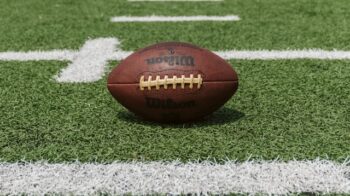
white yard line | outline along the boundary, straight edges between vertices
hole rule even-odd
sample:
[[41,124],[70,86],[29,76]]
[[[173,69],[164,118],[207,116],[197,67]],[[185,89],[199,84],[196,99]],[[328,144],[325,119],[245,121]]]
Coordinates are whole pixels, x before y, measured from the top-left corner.
[[18,52],[11,51],[7,52],[0,52],[0,60],[3,61],[32,61],[51,60],[58,60],[62,61],[69,60],[73,60],[74,56],[76,56],[77,52],[76,51],[68,50],[53,50],[51,51],[38,51]]
[[128,0],[128,2],[222,2],[225,0]]
[[[291,59],[312,59],[335,60],[346,60],[350,59],[350,51],[346,51],[334,50],[333,51],[318,49],[308,49],[304,50],[261,50],[253,51],[245,50],[213,51],[218,55],[227,60],[235,59],[256,60],[268,60]],[[0,52],[0,61],[30,61],[53,60],[61,61],[68,60],[73,60],[77,58],[83,58],[86,56],[79,56],[80,52],[79,51],[65,50],[54,50],[52,51],[39,51],[17,52]],[[104,51],[107,53],[101,52],[107,60],[121,60],[125,58],[133,52],[131,51],[116,51],[112,53]]]
[[261,50],[253,51],[245,50],[237,51],[239,50],[222,51],[214,52],[225,59],[240,59],[255,60],[253,59],[260,60],[267,60],[290,59],[327,59],[331,60],[344,59],[350,59],[350,51],[345,51],[331,50],[331,51],[319,49],[306,49],[302,50]]
[[236,21],[240,20],[239,16],[234,15],[220,16],[157,16],[151,15],[153,16],[144,16],[140,17],[136,16],[121,16],[113,17],[111,18],[111,22],[177,22],[198,21]]
[[[131,51],[122,51],[120,48],[119,40],[115,38],[96,38],[98,39],[88,40],[78,51],[68,50],[37,51],[19,52],[10,51],[8,52],[0,52],[0,61],[34,61],[47,60],[70,61],[67,67],[60,71],[58,75],[54,77],[58,82],[92,82],[97,81],[103,77],[105,73],[105,69],[109,60],[115,60],[119,61],[125,58],[133,52]],[[227,60],[235,59],[254,60],[269,60],[292,59],[311,59],[334,60],[350,60],[350,51],[313,49],[304,49],[302,50],[238,50],[220,51],[214,52],[218,55]]]
[[91,82],[96,81],[102,78],[105,72],[105,66],[107,65],[108,61],[113,55],[114,51],[115,51],[119,44],[119,40],[112,38],[100,38],[93,40],[88,40],[83,46],[76,54],[72,62],[55,77],[58,82],[77,82],[75,81],[84,82]]
[[282,194],[307,192],[320,193],[350,193],[350,165],[327,161],[315,160],[317,161],[293,161],[285,162],[251,161],[242,163],[228,162],[224,164],[206,163],[184,163],[175,162],[165,163],[161,162],[141,163],[119,163],[105,164],[83,163],[63,164],[33,163],[22,164],[10,163],[0,163],[0,194],[16,194],[26,193],[30,195],[42,195],[46,193],[57,193],[79,195],[88,195],[100,192],[114,194],[125,194],[129,193],[137,195],[160,193],[179,194],[186,193],[208,194],[247,193]]

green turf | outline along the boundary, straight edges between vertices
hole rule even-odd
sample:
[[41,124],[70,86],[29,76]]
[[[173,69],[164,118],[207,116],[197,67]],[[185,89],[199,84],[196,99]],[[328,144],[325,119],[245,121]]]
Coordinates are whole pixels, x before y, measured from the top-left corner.
[[0,127],[0,157],[7,161],[14,161],[24,158],[28,160],[72,161],[78,159],[82,161],[145,160],[167,160],[180,159],[184,161],[199,159],[235,159],[244,160],[251,156],[255,158],[272,159],[278,157],[282,159],[312,159],[318,157],[328,158],[334,160],[343,160],[350,154],[349,115],[350,107],[348,103],[350,98],[350,67],[347,61],[317,61],[300,60],[296,61],[232,61],[240,74],[240,87],[237,95],[220,110],[205,121],[191,124],[171,125],[164,125],[140,121],[115,102],[106,89],[105,80],[89,84],[58,84],[50,79],[65,64],[52,62],[29,62],[25,63],[7,62],[0,63],[1,76]]
[[[122,39],[124,50],[133,50],[155,42],[173,40],[191,42],[213,50],[230,49],[234,48],[241,49],[274,49],[299,48],[350,49],[350,36],[350,2],[346,0],[331,1],[327,0],[269,0],[265,1],[253,0],[229,0],[219,3],[180,3],[149,2],[129,3],[123,0],[96,1],[92,0],[79,1],[63,0],[48,1],[34,0],[19,1],[7,0],[0,0],[0,51],[9,50],[49,49],[66,48],[78,48],[89,37],[113,36]],[[121,24],[109,22],[111,17],[120,15],[141,16],[153,14],[158,15],[226,15],[232,14],[239,15],[242,20],[237,22],[209,22],[177,23]]]
[[[204,121],[190,124],[168,125],[145,122],[138,119],[115,102],[106,89],[105,79],[89,84],[59,84],[52,79],[68,62],[43,61],[33,62],[0,62],[0,160],[5,161],[32,160],[47,160],[54,162],[78,160],[82,161],[149,160],[175,160],[234,159],[245,160],[249,157],[259,159],[313,159],[318,157],[341,161],[350,156],[350,61],[299,60],[257,61],[230,61],[239,72],[240,84],[238,92],[222,109]],[[350,36],[350,3],[345,0],[332,1],[324,0],[299,0],[240,1],[228,0],[222,3],[127,3],[123,1],[36,1],[32,0],[22,1],[0,0],[0,51],[19,50],[78,49],[88,38],[109,37],[116,37],[120,39],[124,50],[133,50],[155,42],[173,40],[191,42],[214,50],[237,49],[270,49],[307,48],[340,49],[349,50]],[[108,22],[110,17],[120,15],[218,15],[235,14],[240,16],[243,20],[235,22],[217,22],[122,24]]]

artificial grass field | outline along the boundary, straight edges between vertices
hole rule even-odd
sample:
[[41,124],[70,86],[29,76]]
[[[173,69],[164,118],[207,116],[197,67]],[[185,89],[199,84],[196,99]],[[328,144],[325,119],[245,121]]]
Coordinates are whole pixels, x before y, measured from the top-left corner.
[[51,62],[1,63],[1,130],[0,134],[1,158],[6,161],[31,160],[70,161],[76,160],[85,161],[144,160],[169,160],[180,159],[184,161],[199,159],[234,159],[245,160],[249,157],[270,160],[278,157],[283,160],[298,159],[313,159],[319,157],[335,160],[344,160],[350,152],[349,117],[349,81],[350,67],[343,61],[321,61],[299,60],[297,61],[232,61],[240,76],[240,88],[236,95],[220,110],[205,121],[188,124],[173,125],[150,123],[139,120],[114,101],[107,91],[105,79],[92,84],[58,84],[50,78],[62,67],[64,63]]
[[[53,78],[68,62],[48,61],[30,61],[26,62],[0,61],[0,160],[9,162],[46,160],[50,162],[75,161],[90,162],[105,162],[135,160],[145,161],[178,159],[185,162],[192,160],[236,160],[243,161],[249,158],[271,160],[278,158],[283,160],[323,158],[343,162],[350,154],[350,60],[311,60],[235,60],[229,61],[239,73],[240,84],[238,92],[222,109],[200,122],[176,125],[145,122],[132,115],[112,98],[106,89],[106,77],[97,82],[84,84],[57,83]],[[107,37],[117,37],[122,43],[123,50],[134,50],[156,42],[173,40],[190,42],[214,50],[304,49],[312,48],[349,50],[350,36],[350,3],[346,1],[291,1],[287,0],[251,1],[227,1],[220,3],[130,3],[124,1],[20,1],[0,0],[0,51],[18,51],[64,49],[78,49],[88,38]],[[121,15],[153,15],[239,15],[242,20],[234,22],[143,23],[110,23],[110,17]],[[118,63],[110,62],[109,70]]]

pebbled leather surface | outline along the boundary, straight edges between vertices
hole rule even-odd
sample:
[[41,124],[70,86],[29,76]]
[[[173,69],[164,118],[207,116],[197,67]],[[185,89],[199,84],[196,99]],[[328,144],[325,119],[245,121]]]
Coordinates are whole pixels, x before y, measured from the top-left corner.
[[[160,122],[186,122],[199,119],[215,111],[231,98],[238,88],[238,76],[231,66],[223,59],[208,50],[200,48],[191,44],[175,42],[166,42],[147,47],[137,51],[125,59],[109,74],[107,86],[112,96],[126,108],[145,119]],[[186,75],[184,76],[189,78],[190,74],[196,75],[201,74],[203,81],[202,85],[198,90],[196,84],[191,90],[187,84],[183,90],[179,85],[175,90],[170,84],[166,90],[161,86],[158,91],[154,88],[141,91],[139,87],[139,80],[143,74],[147,79],[150,75],[154,79],[158,76],[163,79],[166,74],[169,77]]]

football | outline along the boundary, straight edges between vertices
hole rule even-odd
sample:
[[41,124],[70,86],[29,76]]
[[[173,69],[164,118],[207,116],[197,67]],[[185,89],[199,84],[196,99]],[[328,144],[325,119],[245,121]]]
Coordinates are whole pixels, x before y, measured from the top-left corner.
[[139,50],[135,52],[122,61],[117,67],[112,70],[108,77],[107,86],[109,91],[116,100],[130,111],[147,120],[162,122],[187,122],[200,119],[210,114],[219,108],[229,100],[236,91],[238,87],[238,78],[237,74],[230,64],[220,57],[206,49],[201,48],[191,44],[176,42],[166,42],[153,45]]

